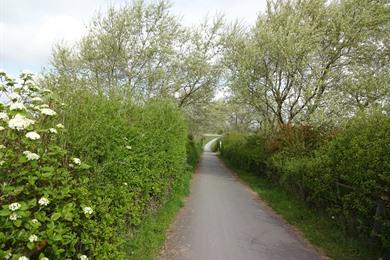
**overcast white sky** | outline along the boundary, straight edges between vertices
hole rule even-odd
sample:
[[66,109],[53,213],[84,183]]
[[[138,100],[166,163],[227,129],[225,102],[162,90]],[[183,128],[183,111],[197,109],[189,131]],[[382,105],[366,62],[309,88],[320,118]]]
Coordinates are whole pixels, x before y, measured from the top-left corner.
[[[97,11],[104,11],[110,4],[119,5],[124,4],[127,0],[0,0],[0,68],[14,76],[18,75],[20,70],[25,69],[38,73],[42,67],[47,66],[53,44],[60,41],[64,41],[70,44],[78,40],[85,33],[86,26]],[[226,18],[230,20],[238,19],[248,24],[254,24],[258,13],[265,11],[266,0],[171,0],[173,13],[181,17],[184,24],[188,25],[198,23],[207,15],[212,16],[218,13],[224,13]]]

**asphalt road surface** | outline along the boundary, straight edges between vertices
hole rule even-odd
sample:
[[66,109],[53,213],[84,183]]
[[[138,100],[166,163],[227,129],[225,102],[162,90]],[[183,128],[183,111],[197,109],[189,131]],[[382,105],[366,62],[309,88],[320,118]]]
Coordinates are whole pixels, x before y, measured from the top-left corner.
[[159,259],[190,260],[262,260],[295,259],[299,260],[314,259],[322,259],[319,253],[299,236],[295,231],[274,213],[260,200],[256,194],[238,180],[223,164],[214,153],[210,152],[210,142],[205,148],[200,164],[192,182],[191,194],[168,233],[166,242]]

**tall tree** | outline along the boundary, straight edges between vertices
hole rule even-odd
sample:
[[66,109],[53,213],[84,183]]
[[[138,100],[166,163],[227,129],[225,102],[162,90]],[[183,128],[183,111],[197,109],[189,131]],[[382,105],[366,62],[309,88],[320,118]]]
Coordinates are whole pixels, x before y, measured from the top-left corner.
[[220,56],[219,44],[223,21],[222,17],[217,17],[212,21],[207,20],[196,28],[187,28],[181,25],[177,17],[171,14],[169,1],[162,0],[155,2],[147,3],[143,1],[135,1],[118,8],[111,7],[106,14],[98,14],[91,24],[87,33],[78,44],[71,48],[60,46],[55,49],[52,61],[54,73],[85,82],[89,82],[90,88],[109,95],[117,95],[129,98],[136,102],[144,102],[149,99],[159,97],[170,98],[176,101],[179,107],[188,112],[193,111],[197,105],[209,102],[212,98],[222,70],[219,64]]
[[365,43],[372,39],[372,34],[386,22],[384,14],[386,10],[385,1],[349,0],[328,2],[321,0],[279,0],[268,2],[266,14],[259,16],[256,26],[250,32],[238,34],[228,45],[227,60],[230,68],[233,92],[242,97],[255,108],[272,124],[289,124],[295,121],[309,121],[313,113],[324,105],[326,95],[340,86],[343,79],[350,74],[347,69],[355,62],[360,53],[364,52]]

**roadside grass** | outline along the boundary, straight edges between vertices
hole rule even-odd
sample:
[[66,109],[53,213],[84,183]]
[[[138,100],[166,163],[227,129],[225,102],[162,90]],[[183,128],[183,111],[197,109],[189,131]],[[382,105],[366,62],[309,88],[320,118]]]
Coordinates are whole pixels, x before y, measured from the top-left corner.
[[146,218],[143,224],[129,240],[129,242],[125,245],[128,256],[127,259],[142,260],[147,260],[156,259],[165,241],[166,231],[175,218],[178,212],[183,205],[183,198],[189,195],[189,189],[191,177],[193,173],[193,170],[188,170],[181,182],[176,185],[172,192],[171,197],[157,213]]
[[360,239],[346,235],[340,226],[330,217],[323,212],[310,208],[301,200],[292,194],[284,190],[280,187],[272,183],[264,177],[240,170],[235,167],[225,159],[220,156],[228,168],[233,169],[235,173],[257,193],[261,199],[267,203],[272,209],[280,215],[290,224],[296,227],[302,233],[304,237],[314,245],[322,250],[324,254],[332,259],[342,260],[363,259],[379,259],[379,252],[374,252],[370,250],[366,242]]

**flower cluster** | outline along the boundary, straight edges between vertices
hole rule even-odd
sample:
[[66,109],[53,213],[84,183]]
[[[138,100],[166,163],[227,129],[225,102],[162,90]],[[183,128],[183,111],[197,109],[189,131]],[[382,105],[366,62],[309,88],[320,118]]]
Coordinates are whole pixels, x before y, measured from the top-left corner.
[[47,206],[50,202],[47,198],[43,197],[41,197],[38,202],[39,204],[39,205],[43,206]]
[[[64,259],[63,252],[70,252],[82,259],[88,259],[83,250],[78,238],[70,238],[75,240],[68,242],[60,241],[56,232],[49,231],[53,228],[64,233],[75,233],[72,220],[81,218],[85,221],[93,221],[87,217],[93,214],[93,207],[77,207],[73,201],[77,201],[81,206],[83,199],[78,191],[79,180],[72,175],[73,171],[82,170],[83,167],[69,168],[69,161],[77,165],[82,165],[80,158],[70,158],[66,156],[67,152],[59,145],[59,139],[57,135],[61,133],[65,126],[57,121],[58,115],[55,109],[55,101],[50,90],[41,88],[34,82],[32,73],[28,71],[22,71],[19,80],[14,80],[4,72],[0,70],[0,171],[8,174],[0,174],[0,182],[4,187],[2,197],[3,207],[0,207],[0,225],[6,241],[0,251],[0,256],[9,259],[29,260],[28,256],[33,255],[40,242],[46,241],[44,246],[58,248],[54,250],[50,249],[46,252],[59,251],[48,257],[56,259]],[[39,259],[48,260],[47,256],[40,256]],[[32,253],[27,253],[30,249]],[[58,212],[59,207],[62,211]]]
[[15,202],[16,203],[13,203],[9,205],[9,209],[12,211],[14,211],[18,210],[21,206],[19,203]]
[[24,151],[23,153],[29,161],[37,160],[41,157],[37,154],[29,151]]
[[90,207],[84,207],[83,210],[84,214],[87,215],[91,215],[93,213],[93,209]]

